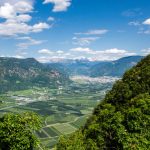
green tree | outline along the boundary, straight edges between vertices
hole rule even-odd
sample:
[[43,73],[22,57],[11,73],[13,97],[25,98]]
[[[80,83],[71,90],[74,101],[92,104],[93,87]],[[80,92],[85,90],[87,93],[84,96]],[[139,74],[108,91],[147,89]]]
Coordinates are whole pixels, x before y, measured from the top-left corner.
[[7,113],[9,114],[5,114],[1,119],[0,117],[0,149],[3,150],[31,150],[38,145],[38,141],[33,132],[35,131],[33,130],[38,130],[40,127],[41,123],[40,119],[36,114],[32,113],[15,114]]

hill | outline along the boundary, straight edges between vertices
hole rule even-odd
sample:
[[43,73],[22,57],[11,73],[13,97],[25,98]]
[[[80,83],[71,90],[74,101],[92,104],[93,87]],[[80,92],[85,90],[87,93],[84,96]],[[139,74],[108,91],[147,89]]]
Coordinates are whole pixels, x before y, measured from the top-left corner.
[[138,63],[142,58],[142,56],[128,56],[130,57],[125,57],[115,61],[109,62],[101,62],[95,65],[90,68],[91,75],[92,77],[105,76],[122,76],[125,72],[125,71],[129,69]]
[[0,60],[0,92],[5,92],[9,90],[19,90],[24,89],[35,86],[48,87],[56,87],[59,85],[64,85],[70,82],[69,77],[63,72],[62,72],[54,66],[53,65],[47,66],[44,65],[40,63],[33,58],[23,59],[11,58],[7,58],[1,57]]
[[142,150],[146,150],[150,149],[150,89],[150,55],[149,55],[143,59],[135,66],[124,74],[122,80],[117,81],[114,85],[111,91],[107,92],[105,99],[95,108],[91,117],[87,121],[84,127],[83,127],[78,131],[70,136],[69,138],[65,137],[61,137],[56,149],[63,150],[69,150],[73,149],[86,150],[112,150],[110,149],[119,150],[125,149],[130,150],[135,150],[139,149]]

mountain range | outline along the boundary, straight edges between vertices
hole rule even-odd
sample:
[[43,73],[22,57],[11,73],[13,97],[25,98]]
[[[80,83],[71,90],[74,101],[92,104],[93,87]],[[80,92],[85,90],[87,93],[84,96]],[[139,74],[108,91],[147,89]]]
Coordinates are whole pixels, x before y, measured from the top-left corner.
[[74,60],[61,60],[60,62],[54,63],[50,63],[47,65],[54,65],[58,67],[65,72],[67,72],[70,76],[83,75],[89,76],[91,77],[108,76],[117,76],[121,77],[125,71],[129,69],[138,63],[143,57],[141,56],[130,56],[128,57],[124,57],[118,60],[112,61],[90,61],[86,59]]
[[64,73],[57,69],[53,65],[49,66],[45,66],[44,64],[40,63],[36,60],[33,58],[22,59],[12,58],[7,58],[1,57],[0,60],[0,92],[5,92],[11,90],[17,90],[24,89],[35,86],[42,87],[56,87],[60,85],[64,85],[70,82],[69,77]]
[[137,62],[141,60],[143,56],[131,56],[129,57],[125,57],[115,61],[106,61],[101,62],[85,60],[65,60],[58,63],[50,63],[44,64],[37,61],[36,59],[32,58],[22,59],[12,58],[0,57],[0,92],[5,92],[11,90],[20,90],[30,88],[35,86],[40,87],[53,87],[51,88],[57,87],[60,85],[67,85],[71,82],[69,76],[81,75],[93,77],[108,76],[117,76],[121,77],[125,71],[129,69],[133,66],[137,64]]

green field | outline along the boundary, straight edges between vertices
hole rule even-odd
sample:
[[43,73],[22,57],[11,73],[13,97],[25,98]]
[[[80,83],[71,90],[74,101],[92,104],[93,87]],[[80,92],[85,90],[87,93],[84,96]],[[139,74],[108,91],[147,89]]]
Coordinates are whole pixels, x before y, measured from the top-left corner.
[[50,127],[45,127],[42,129],[50,135],[48,136],[55,137],[60,135],[56,133],[55,130],[54,130]]
[[14,113],[22,113],[27,111],[31,111],[35,112],[40,115],[43,119],[43,126],[41,130],[35,133],[41,142],[41,147],[46,147],[49,149],[53,147],[57,143],[59,136],[63,135],[67,135],[74,132],[79,128],[84,125],[87,119],[91,114],[93,110],[93,106],[94,108],[104,96],[104,91],[110,89],[110,84],[106,85],[102,84],[91,84],[93,85],[86,84],[86,85],[75,83],[67,87],[62,87],[57,89],[39,88],[35,87],[29,90],[17,91],[13,92],[11,91],[5,94],[0,96],[3,97],[3,101],[0,107],[0,117],[5,113],[9,112]]
[[58,124],[54,126],[55,129],[64,135],[67,134],[69,134],[77,130],[76,129],[76,128],[71,125],[67,123],[62,123],[64,124]]

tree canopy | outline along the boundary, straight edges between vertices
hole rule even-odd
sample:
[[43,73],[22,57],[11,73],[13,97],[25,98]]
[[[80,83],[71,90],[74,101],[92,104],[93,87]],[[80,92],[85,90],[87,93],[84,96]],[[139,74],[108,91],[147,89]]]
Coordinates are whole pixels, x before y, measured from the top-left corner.
[[1,119],[0,117],[0,146],[1,150],[31,150],[38,145],[38,141],[33,132],[35,131],[33,130],[37,130],[39,129],[41,124],[40,119],[37,115],[33,113],[29,113],[17,114],[7,113],[9,114],[5,114]]

